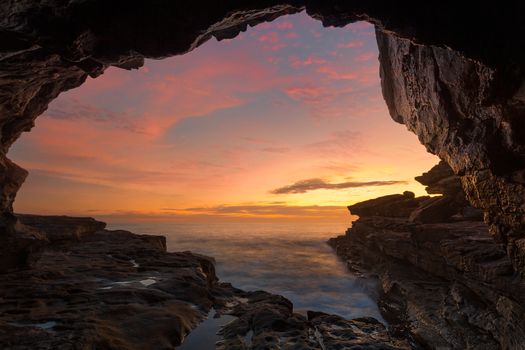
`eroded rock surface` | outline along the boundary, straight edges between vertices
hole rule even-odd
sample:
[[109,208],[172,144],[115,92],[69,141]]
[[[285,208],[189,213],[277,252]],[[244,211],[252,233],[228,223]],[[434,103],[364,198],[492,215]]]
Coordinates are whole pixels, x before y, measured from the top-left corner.
[[331,315],[320,312],[307,311],[307,316],[293,312],[292,303],[284,297],[263,292],[245,292],[236,290],[236,294],[240,301],[222,311],[228,314],[238,317],[220,330],[221,339],[217,345],[217,350],[234,350],[295,349],[299,350],[330,349],[411,349],[410,343],[406,340],[392,337],[383,324],[373,318],[361,318],[348,320],[336,315]]
[[78,231],[79,226],[96,226],[104,228],[105,224],[89,219],[30,216],[30,220],[44,231],[56,233],[58,227],[66,228],[71,225],[66,234],[46,247],[32,269],[4,274],[0,286],[0,348],[5,349],[68,349],[89,348],[112,349],[154,349],[171,348],[180,343],[184,336],[202,320],[214,303],[213,290],[217,282],[212,259],[189,253],[165,253],[165,238],[160,236],[143,236],[124,231],[91,230],[88,234],[77,237],[68,233]]
[[[514,272],[512,260],[506,253],[506,245],[493,240],[488,228],[480,219],[465,214],[465,208],[456,208],[456,214],[445,217],[436,216],[429,222],[422,223],[412,220],[413,214],[403,216],[361,216],[344,235],[330,240],[330,244],[351,270],[380,277],[382,291],[379,303],[382,314],[390,323],[394,333],[402,334],[423,347],[454,349],[522,349],[525,342],[525,298],[525,282],[522,277]],[[461,189],[456,185],[443,189],[442,182],[454,183],[443,169],[435,168],[417,180],[429,183],[429,191],[434,193],[435,183],[445,195],[437,199],[451,199],[462,197],[451,188]],[[422,208],[427,204],[427,200],[421,203]],[[401,201],[400,212],[405,209]]]
[[[41,233],[51,238],[50,243],[41,252],[41,257],[32,268],[3,274],[0,283],[0,349],[22,350],[111,349],[120,350],[173,349],[180,344],[191,331],[212,314],[233,316],[234,320],[221,330],[217,349],[326,349],[366,347],[370,349],[408,349],[408,342],[392,337],[385,327],[376,320],[369,318],[346,320],[338,316],[310,312],[307,317],[293,312],[293,304],[284,297],[261,291],[245,292],[217,280],[213,259],[189,252],[166,253],[166,239],[161,236],[139,235],[124,231],[104,231],[105,224],[89,218],[45,217],[30,215],[19,215],[21,221],[39,227]],[[212,343],[209,349],[216,348]]]
[[459,174],[467,198],[474,207],[483,209],[491,231],[499,241],[504,243],[516,269],[521,272],[524,266],[522,244],[525,233],[525,138],[523,132],[523,123],[525,115],[525,104],[518,90],[507,96],[505,90],[514,83],[523,84],[518,75],[503,78],[500,71],[449,49],[415,44],[411,41],[376,31],[380,54],[383,95],[393,119],[406,125],[430,151],[446,161],[452,168],[455,174]]
[[0,5],[0,209],[2,216],[2,241],[14,243],[10,253],[17,251],[21,259],[9,259],[13,266],[3,266],[4,270],[32,259],[23,259],[44,243],[34,236],[33,244],[15,243],[19,234],[22,241],[27,232],[17,232],[16,221],[9,219],[16,193],[27,173],[5,157],[9,147],[23,132],[31,129],[35,119],[60,92],[79,86],[88,76],[97,77],[109,66],[131,69],[141,67],[144,58],[160,58],[188,52],[212,37],[221,39],[234,37],[249,26],[305,9],[313,17],[330,26],[342,26],[358,20],[369,20],[377,26],[383,93],[393,119],[406,124],[429,150],[448,162],[456,174],[460,174],[468,199],[475,207],[482,208],[493,233],[504,243],[516,269],[521,271],[525,265],[525,212],[525,152],[523,128],[525,95],[525,40],[522,34],[525,28],[521,15],[525,10],[522,2],[469,4],[456,2],[386,1],[281,1],[265,0],[218,2],[144,1],[69,1],[47,0],[43,1],[7,0]]

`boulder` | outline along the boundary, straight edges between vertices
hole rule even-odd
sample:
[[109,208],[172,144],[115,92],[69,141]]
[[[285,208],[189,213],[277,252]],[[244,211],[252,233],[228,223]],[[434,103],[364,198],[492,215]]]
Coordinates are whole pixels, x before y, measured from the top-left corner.
[[106,227],[106,223],[98,221],[92,218],[86,217],[51,216],[44,216],[25,214],[16,214],[17,218],[25,225],[38,229],[45,233],[46,236],[49,241],[74,240],[79,240],[83,237],[104,229]]
[[414,210],[425,200],[430,197],[420,197],[416,198],[413,192],[406,191],[402,194],[397,194],[389,195],[361,202],[348,206],[349,211],[353,214],[361,217],[374,216],[399,217],[408,217],[411,213]]
[[451,217],[459,212],[460,208],[454,200],[445,196],[439,196],[430,198],[424,201],[410,214],[409,219],[410,222],[425,223],[436,223],[449,221]]

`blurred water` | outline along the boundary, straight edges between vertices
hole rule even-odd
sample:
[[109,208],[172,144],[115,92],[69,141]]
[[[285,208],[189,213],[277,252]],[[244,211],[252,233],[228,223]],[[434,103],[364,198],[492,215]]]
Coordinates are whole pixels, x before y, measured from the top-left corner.
[[371,316],[383,321],[374,300],[365,292],[366,288],[374,288],[374,281],[364,281],[351,275],[326,243],[327,239],[341,234],[347,229],[346,225],[307,223],[303,224],[291,223],[252,223],[188,224],[157,222],[141,223],[111,223],[108,229],[125,229],[136,233],[151,234],[161,234],[167,236],[168,251],[183,251],[187,250],[215,257],[218,276],[222,281],[231,282],[234,286],[246,290],[264,290],[285,296],[293,302],[296,311],[314,310],[341,315],[346,318]]

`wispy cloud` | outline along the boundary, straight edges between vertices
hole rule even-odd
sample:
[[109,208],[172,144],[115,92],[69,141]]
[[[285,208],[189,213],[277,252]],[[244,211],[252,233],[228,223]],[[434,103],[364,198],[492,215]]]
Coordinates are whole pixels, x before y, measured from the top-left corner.
[[364,46],[364,42],[360,40],[356,40],[345,43],[342,43],[337,45],[337,48],[355,48]]
[[286,153],[290,151],[290,148],[286,147],[264,147],[266,148],[262,148],[261,151],[271,153]]
[[312,178],[314,179],[309,179],[298,181],[290,185],[278,188],[271,191],[272,194],[283,194],[300,193],[304,193],[315,190],[322,189],[341,189],[363,187],[384,186],[402,184],[406,184],[406,181],[368,181],[362,182],[356,181],[352,181],[337,183],[330,183],[322,179],[316,178]]
[[333,215],[335,211],[341,210],[345,206],[292,205],[280,204],[280,202],[270,202],[272,203],[231,205],[226,204],[222,205],[206,207],[176,208],[161,208],[162,212],[184,215],[195,215],[199,214],[212,215],[230,215],[241,216],[245,215],[262,216],[316,216]]

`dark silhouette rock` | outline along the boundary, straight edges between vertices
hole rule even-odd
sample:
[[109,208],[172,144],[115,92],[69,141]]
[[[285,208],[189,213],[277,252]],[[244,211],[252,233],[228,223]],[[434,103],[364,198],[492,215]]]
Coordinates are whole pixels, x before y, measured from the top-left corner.
[[415,180],[426,186],[426,192],[430,194],[440,194],[452,197],[459,195],[464,198],[464,194],[460,178],[457,176],[446,162],[441,161],[428,171],[419,176],[415,177]]
[[468,200],[474,207],[483,209],[491,231],[499,241],[504,242],[517,270],[521,271],[525,263],[519,259],[523,255],[517,242],[525,232],[525,188],[520,180],[525,165],[524,138],[521,132],[525,108],[522,101],[516,100],[516,91],[507,96],[503,84],[523,83],[518,73],[502,82],[502,72],[471,59],[455,51],[437,47],[418,45],[409,40],[377,31],[377,37],[380,53],[382,88],[391,116],[397,121],[406,125],[430,151],[446,161],[456,174],[460,174],[462,184]]
[[39,258],[39,255],[42,248],[48,241],[44,233],[37,229],[21,224],[15,216],[5,212],[3,219],[0,222],[0,272],[6,272],[15,269],[28,267]]
[[357,271],[369,276],[378,276],[381,282],[379,305],[384,318],[389,322],[394,333],[412,339],[424,348],[477,349],[520,349],[525,339],[525,327],[522,321],[525,316],[524,301],[525,282],[513,274],[513,267],[503,245],[493,241],[485,224],[479,221],[464,221],[434,224],[415,224],[399,218],[371,217],[359,219],[346,235],[331,239],[329,243],[353,271]]
[[389,195],[357,203],[348,207],[350,213],[361,217],[374,216],[399,217],[408,217],[421,203],[430,197],[421,197],[415,198],[414,193],[407,191],[402,194]]
[[307,317],[294,312],[291,302],[281,296],[271,294],[264,292],[248,292],[236,291],[238,299],[231,307],[220,311],[238,317],[220,330],[221,339],[216,346],[220,350],[245,349],[262,350],[272,348],[278,349],[286,348],[306,350],[323,349],[351,349],[355,348],[378,349],[411,349],[410,343],[406,340],[397,338],[390,335],[385,326],[374,318],[360,318],[348,320],[336,315],[332,315],[320,312],[307,311]]
[[92,218],[80,217],[56,216],[44,216],[24,214],[17,214],[16,216],[22,224],[38,229],[43,232],[48,240],[52,242],[63,240],[79,240],[83,237],[96,233],[98,231],[102,230],[106,227],[106,223],[98,221]]
[[309,318],[293,312],[293,305],[287,298],[262,291],[246,292],[225,283],[218,283],[213,258],[187,252],[166,253],[166,240],[164,236],[140,235],[125,231],[109,231],[104,229],[105,224],[90,218],[50,217],[31,215],[19,215],[21,220],[37,227],[51,238],[50,243],[41,249],[41,256],[32,268],[4,273],[0,282],[0,348],[25,350],[114,349],[144,350],[171,349],[181,344],[187,335],[214,312],[216,316],[225,315],[235,316],[235,320],[222,327],[218,349],[245,349],[249,340],[249,349],[267,349],[272,344],[294,344],[301,349],[319,349],[322,343],[330,348],[365,345],[370,349],[409,349],[408,343],[404,340],[392,337],[384,326],[373,318],[346,320],[338,316],[309,312]]
[[427,199],[421,202],[419,206],[410,213],[409,220],[410,222],[423,223],[432,223],[445,222],[454,215],[457,214],[459,209],[454,200],[446,196],[440,196]]
[[[447,165],[442,162],[416,179],[427,186],[427,191],[444,195],[425,199],[407,216],[395,218],[391,215],[361,216],[344,235],[330,239],[329,243],[346,263],[350,270],[366,276],[377,276],[382,284],[378,303],[383,316],[390,324],[393,334],[405,337],[422,348],[471,349],[521,349],[525,339],[525,326],[522,321],[525,316],[525,281],[521,275],[514,272],[515,263],[506,251],[506,245],[493,240],[488,228],[476,210],[462,202],[462,190],[457,184],[458,178],[451,173]],[[374,203],[381,209],[385,196],[375,200],[363,202],[369,212],[381,212],[370,206]],[[400,210],[406,210],[406,205],[401,201],[394,201],[386,214],[395,211],[395,204],[400,203]],[[359,207],[363,204],[359,203],[348,208]],[[401,198],[397,195],[389,198]]]

